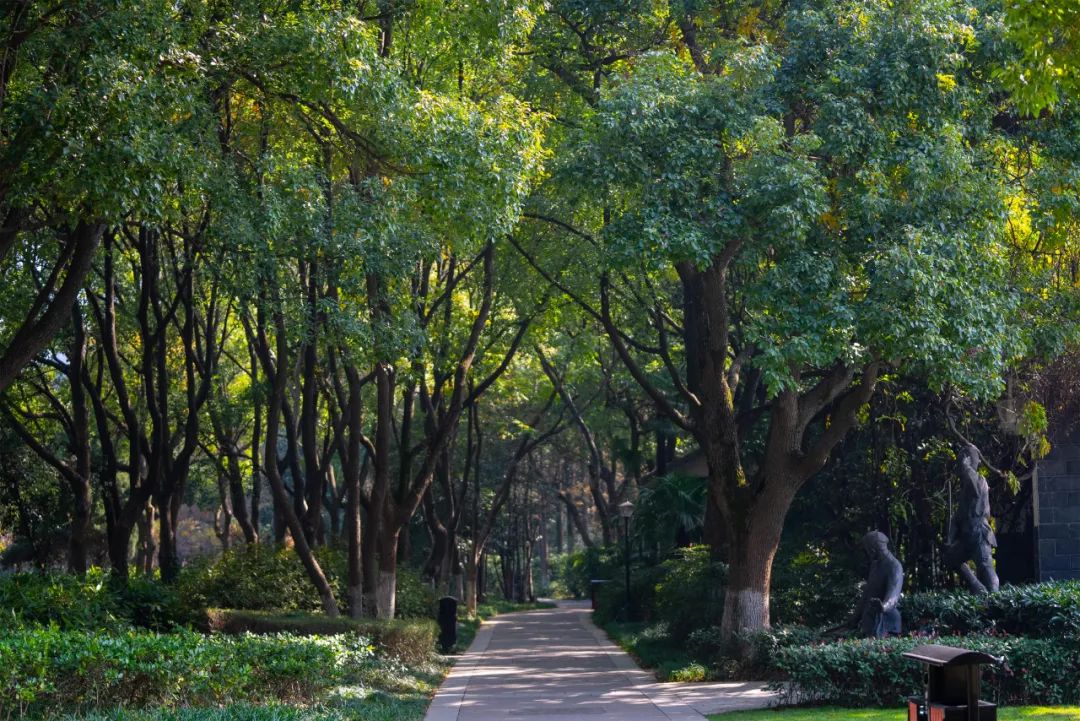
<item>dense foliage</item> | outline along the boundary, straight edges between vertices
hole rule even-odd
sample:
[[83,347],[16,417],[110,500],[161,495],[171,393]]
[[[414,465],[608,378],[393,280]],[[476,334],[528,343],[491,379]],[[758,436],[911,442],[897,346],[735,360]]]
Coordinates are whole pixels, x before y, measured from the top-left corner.
[[137,576],[125,585],[111,584],[108,575],[97,569],[80,578],[65,574],[0,574],[0,605],[10,616],[4,620],[14,627],[53,626],[63,630],[123,630],[130,626],[154,630],[169,630],[190,622],[190,608],[182,602],[178,592],[152,579]]

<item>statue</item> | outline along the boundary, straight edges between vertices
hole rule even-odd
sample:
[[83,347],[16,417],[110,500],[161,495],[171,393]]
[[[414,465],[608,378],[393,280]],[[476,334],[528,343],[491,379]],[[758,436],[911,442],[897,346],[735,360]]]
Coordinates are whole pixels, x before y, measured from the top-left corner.
[[882,638],[888,635],[897,635],[901,633],[901,619],[898,609],[903,583],[903,569],[900,563],[890,551],[888,537],[880,532],[874,531],[865,535],[862,542],[865,551],[871,560],[871,566],[859,605],[846,626],[857,625],[860,636],[867,638]]
[[860,637],[869,638],[880,638],[901,633],[901,618],[898,610],[903,584],[903,569],[900,563],[890,551],[888,538],[884,533],[873,531],[866,534],[862,540],[863,549],[871,562],[869,573],[858,605],[850,617],[843,623],[826,631],[827,635],[844,635],[856,628]]
[[[972,593],[981,594],[998,591],[999,581],[993,565],[992,550],[997,544],[990,522],[989,488],[986,481],[978,471],[980,453],[972,443],[966,443],[959,460],[959,475],[961,482],[958,506],[951,519],[944,557],[947,568],[957,571]],[[974,561],[976,569],[974,574],[967,561]]]

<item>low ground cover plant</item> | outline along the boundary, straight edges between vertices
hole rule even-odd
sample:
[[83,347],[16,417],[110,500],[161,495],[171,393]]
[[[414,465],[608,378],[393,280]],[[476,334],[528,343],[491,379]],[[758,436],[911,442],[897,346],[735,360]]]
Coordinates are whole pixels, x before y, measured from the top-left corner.
[[411,663],[423,662],[432,654],[438,634],[437,624],[429,619],[354,619],[347,617],[332,618],[317,614],[288,614],[263,611],[253,611],[230,609],[207,609],[206,622],[208,630],[230,634],[252,633],[257,634],[287,633],[299,636],[354,634],[371,640],[385,655]]
[[320,637],[299,637],[291,635],[206,635],[186,630],[165,634],[131,630],[123,632],[70,631],[44,627],[13,631],[0,637],[0,719],[39,714],[51,709],[88,709],[117,706],[133,707],[186,705],[208,706],[237,701],[283,700],[311,701],[324,691],[358,673],[375,659],[375,648],[368,638],[354,634]]

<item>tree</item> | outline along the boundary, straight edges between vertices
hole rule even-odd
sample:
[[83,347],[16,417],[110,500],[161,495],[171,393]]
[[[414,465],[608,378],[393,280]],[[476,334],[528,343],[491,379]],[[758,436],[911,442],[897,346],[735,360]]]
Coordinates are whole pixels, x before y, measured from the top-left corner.
[[[933,387],[958,386],[985,397],[998,393],[1004,368],[1023,351],[1024,341],[1008,323],[1018,300],[1005,281],[1003,179],[995,155],[991,92],[974,51],[982,20],[947,2],[920,2],[917,7],[867,4],[791,8],[780,21],[716,28],[702,11],[680,19],[682,56],[663,52],[630,64],[560,153],[565,160],[534,212],[533,261],[539,272],[577,299],[602,325],[628,371],[671,420],[696,440],[707,458],[710,484],[705,534],[731,564],[722,627],[726,639],[768,625],[771,566],[792,497],[857,422],[882,376],[899,367],[919,371]],[[552,238],[574,247],[564,254],[552,246]],[[594,291],[580,292],[591,275]]]

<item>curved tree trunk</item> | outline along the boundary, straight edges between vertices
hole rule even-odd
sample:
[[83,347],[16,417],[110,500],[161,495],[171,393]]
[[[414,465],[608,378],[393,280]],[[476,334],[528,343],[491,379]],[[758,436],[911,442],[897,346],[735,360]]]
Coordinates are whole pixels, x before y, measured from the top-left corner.
[[[293,540],[295,549],[312,583],[318,592],[324,612],[330,617],[338,617],[339,610],[333,591],[310,546],[307,542],[300,518],[291,504],[280,473],[277,450],[281,416],[285,393],[286,377],[284,368],[279,367],[273,374],[273,393],[267,412],[267,425],[264,452],[264,464],[276,506],[281,512]],[[283,359],[288,358],[287,337],[283,315],[279,311],[274,317],[276,334],[277,358]]]
[[[22,368],[41,352],[69,318],[69,313],[91,268],[94,255],[105,229],[103,224],[80,222],[68,236],[59,263],[68,265],[60,287],[43,289],[34,305],[7,345],[0,353],[0,392],[4,391],[15,379]],[[58,272],[51,277],[54,282],[60,277]]]

